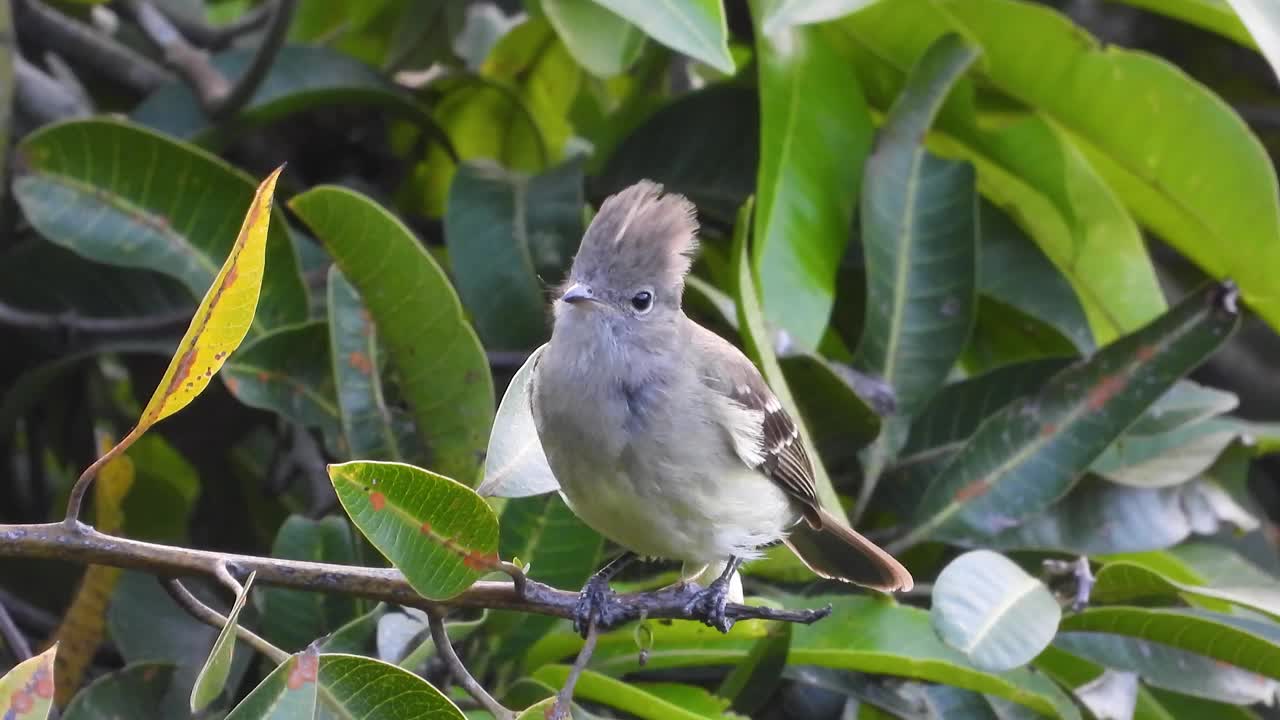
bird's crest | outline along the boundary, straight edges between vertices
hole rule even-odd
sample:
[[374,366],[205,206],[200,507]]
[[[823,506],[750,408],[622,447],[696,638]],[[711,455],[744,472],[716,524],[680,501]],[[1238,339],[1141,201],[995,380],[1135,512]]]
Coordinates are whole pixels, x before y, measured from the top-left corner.
[[652,282],[662,285],[682,285],[697,249],[697,229],[696,210],[692,203],[680,194],[663,193],[661,184],[643,180],[605,199],[586,232],[575,260],[573,275],[583,279],[605,279],[611,284],[625,286],[631,283]]

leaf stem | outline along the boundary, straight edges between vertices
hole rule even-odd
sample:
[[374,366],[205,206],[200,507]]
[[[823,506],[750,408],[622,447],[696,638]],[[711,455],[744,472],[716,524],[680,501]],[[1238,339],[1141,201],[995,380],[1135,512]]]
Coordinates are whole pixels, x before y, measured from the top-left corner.
[[32,657],[32,650],[27,640],[15,623],[4,604],[0,604],[0,636],[18,663]]
[[428,611],[427,615],[431,636],[437,650],[446,663],[456,681],[478,702],[498,720],[515,720],[516,714],[493,698],[470,673],[455,652],[449,639],[440,612]]
[[548,720],[569,720],[572,700],[577,681],[586,667],[594,651],[598,637],[598,628],[596,622],[593,618],[589,624],[583,646],[579,652],[574,664],[566,678],[564,685],[557,694],[555,703],[547,715]]

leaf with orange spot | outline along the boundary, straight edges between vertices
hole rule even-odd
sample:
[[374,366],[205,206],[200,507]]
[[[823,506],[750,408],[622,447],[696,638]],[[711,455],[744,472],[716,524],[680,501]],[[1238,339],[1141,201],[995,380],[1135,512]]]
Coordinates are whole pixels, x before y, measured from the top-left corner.
[[471,489],[453,480],[410,465],[388,462],[350,462],[329,466],[329,473],[338,496],[347,513],[372,544],[398,568],[417,592],[429,599],[442,600],[454,597],[496,566],[499,535],[497,517],[488,504]]
[[972,543],[1018,525],[1043,510],[1067,492],[1092,463],[1155,402],[1224,343],[1239,323],[1235,288],[1214,282],[1197,291],[1150,324],[1054,374],[1037,392],[1017,398],[984,421],[932,480],[919,505],[917,525],[895,549],[929,537]]
[[45,720],[49,715],[55,695],[54,662],[57,648],[56,644],[48,650],[19,664],[0,679],[0,716],[8,720]]

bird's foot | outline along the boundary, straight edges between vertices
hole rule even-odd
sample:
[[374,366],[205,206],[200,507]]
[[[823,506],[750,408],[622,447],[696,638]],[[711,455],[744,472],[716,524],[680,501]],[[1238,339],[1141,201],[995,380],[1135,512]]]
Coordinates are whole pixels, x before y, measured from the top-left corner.
[[687,614],[699,617],[706,625],[717,629],[724,633],[728,633],[734,624],[734,620],[728,617],[726,612],[730,591],[730,582],[728,577],[722,576],[713,581],[706,588],[697,590],[694,595],[686,604],[684,609]]
[[609,578],[598,573],[590,578],[581,591],[573,613],[574,630],[582,636],[586,637],[593,619],[598,629],[610,628],[618,620],[619,610],[615,592],[609,587]]

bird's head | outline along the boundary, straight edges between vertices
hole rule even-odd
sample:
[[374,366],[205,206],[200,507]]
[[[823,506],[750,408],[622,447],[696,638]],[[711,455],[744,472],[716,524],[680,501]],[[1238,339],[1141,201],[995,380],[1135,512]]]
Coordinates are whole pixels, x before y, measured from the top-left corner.
[[694,206],[681,195],[663,193],[661,185],[643,180],[605,199],[585,234],[568,277],[557,291],[554,311],[558,325],[564,322],[603,322],[621,331],[671,323],[680,313],[684,282],[696,250],[697,223]]

